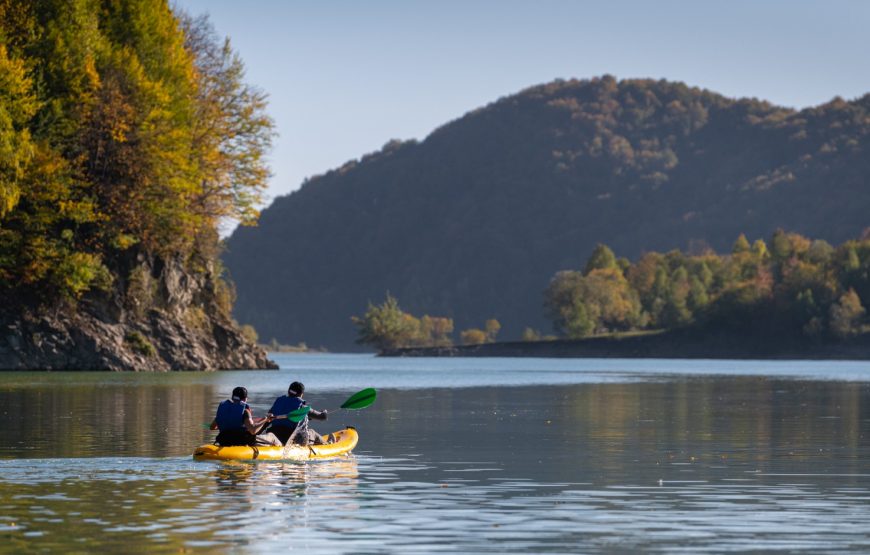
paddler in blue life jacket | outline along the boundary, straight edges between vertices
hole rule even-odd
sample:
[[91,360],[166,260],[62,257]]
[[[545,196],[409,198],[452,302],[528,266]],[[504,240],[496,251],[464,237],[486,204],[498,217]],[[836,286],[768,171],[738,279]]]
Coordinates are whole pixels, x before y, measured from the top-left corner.
[[210,426],[212,430],[220,430],[215,442],[222,446],[255,445],[282,445],[281,440],[271,433],[257,435],[265,425],[272,421],[270,417],[253,419],[251,407],[246,403],[248,394],[245,387],[235,387],[232,392],[232,398],[225,400],[219,404],[216,415]]
[[317,445],[325,443],[322,437],[315,431],[308,427],[308,419],[326,420],[328,416],[328,410],[318,411],[311,409],[303,420],[297,423],[285,418],[278,418],[307,405],[307,401],[302,399],[305,389],[303,384],[299,382],[293,382],[288,389],[288,394],[277,398],[269,411],[268,416],[274,418],[268,431],[278,437],[282,444],[286,444],[292,437],[294,443],[305,445],[312,443]]

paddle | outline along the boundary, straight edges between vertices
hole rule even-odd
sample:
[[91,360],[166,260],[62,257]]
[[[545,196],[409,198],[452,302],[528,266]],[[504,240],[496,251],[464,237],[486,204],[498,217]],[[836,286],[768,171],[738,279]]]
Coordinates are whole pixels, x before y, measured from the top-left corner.
[[[297,423],[304,419],[307,414],[310,410],[310,406],[304,406],[300,408],[291,412],[286,415],[280,415],[275,417],[275,419],[287,419],[293,422]],[[202,424],[204,429],[210,429],[210,425],[206,424]]]
[[280,415],[275,417],[275,419],[287,419],[293,422],[299,422],[304,419],[307,414],[312,408],[309,406],[305,405],[291,412],[286,415]]
[[[341,405],[339,410],[359,410],[367,407],[374,403],[377,394],[375,388],[367,388],[354,394],[350,397]],[[310,410],[310,406],[306,405],[284,416],[276,416],[275,419],[287,418],[294,422],[299,422],[305,417]]]
[[[375,402],[377,394],[375,388],[367,388],[352,395],[341,405],[340,409],[349,410],[359,410],[367,407]],[[303,420],[311,409],[307,404],[285,415],[276,416],[275,419],[286,419],[297,423]],[[204,429],[209,429],[209,425],[203,424]]]
[[376,396],[376,390],[373,388],[367,388],[356,393],[350,397],[341,405],[340,409],[351,410],[358,410],[369,406],[374,403]]

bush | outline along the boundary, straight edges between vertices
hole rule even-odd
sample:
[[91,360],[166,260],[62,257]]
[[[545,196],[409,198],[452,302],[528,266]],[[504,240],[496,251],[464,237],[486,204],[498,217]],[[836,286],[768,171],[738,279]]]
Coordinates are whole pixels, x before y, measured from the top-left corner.
[[156,355],[156,349],[141,333],[134,331],[129,333],[125,336],[125,340],[135,352],[146,357],[152,357]]
[[467,345],[474,345],[487,343],[487,334],[482,330],[474,328],[462,331],[460,335],[462,344]]
[[241,334],[249,343],[253,344],[257,344],[259,337],[254,327],[250,324],[247,324],[240,326],[239,331],[240,329]]

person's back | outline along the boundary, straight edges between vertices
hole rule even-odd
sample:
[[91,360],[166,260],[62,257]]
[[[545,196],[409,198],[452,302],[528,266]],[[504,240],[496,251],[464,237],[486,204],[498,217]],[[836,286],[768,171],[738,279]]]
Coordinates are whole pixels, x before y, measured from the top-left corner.
[[243,387],[236,387],[232,393],[232,398],[224,401],[219,404],[215,417],[211,424],[210,428],[220,430],[215,442],[219,445],[224,446],[255,445],[280,445],[281,443],[278,439],[270,434],[257,435],[260,430],[269,422],[269,418],[259,419],[255,424],[250,406],[246,403],[247,397],[247,390]]
[[[282,395],[275,400],[269,413],[275,416],[284,416],[306,405],[306,402],[297,396],[289,395]],[[298,423],[286,418],[272,420],[269,430],[285,444],[299,425]]]
[[[306,444],[310,442],[323,443],[323,439],[313,430],[308,428],[308,417],[320,420],[327,420],[327,411],[318,411],[311,409],[303,420],[297,423],[285,418],[278,418],[274,419],[268,431],[272,433],[286,445],[291,438],[298,443]],[[299,382],[293,382],[288,389],[288,394],[277,398],[269,412],[271,417],[285,416],[291,412],[307,405],[306,401],[301,398],[304,393],[304,385]]]
[[220,431],[215,442],[223,446],[248,445],[252,443],[253,437],[247,430],[245,426],[245,417],[250,408],[245,401],[246,395],[242,398],[241,387],[233,390],[233,397],[224,401],[219,404],[213,424]]

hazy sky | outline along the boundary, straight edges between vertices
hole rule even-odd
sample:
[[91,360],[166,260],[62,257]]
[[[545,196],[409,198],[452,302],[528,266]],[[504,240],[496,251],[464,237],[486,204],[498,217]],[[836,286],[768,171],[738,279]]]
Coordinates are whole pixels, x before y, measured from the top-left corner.
[[319,174],[379,148],[390,139],[422,139],[433,129],[473,109],[524,88],[558,78],[585,78],[610,73],[619,78],[648,77],[682,81],[733,97],[750,96],[797,108],[822,103],[837,95],[850,99],[870,92],[870,2],[861,0],[776,1],[750,0],[691,1],[469,0],[336,1],[318,0],[177,0],[176,4],[194,14],[208,12],[218,32],[229,36],[248,67],[248,80],[270,94],[270,109],[279,133],[272,155],[271,198],[297,189],[305,177]]

